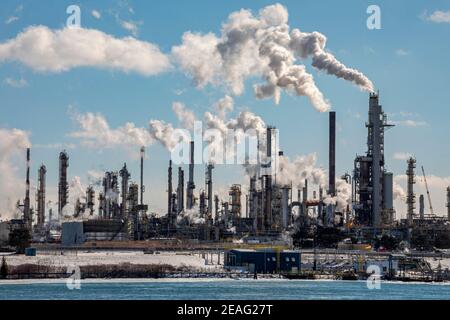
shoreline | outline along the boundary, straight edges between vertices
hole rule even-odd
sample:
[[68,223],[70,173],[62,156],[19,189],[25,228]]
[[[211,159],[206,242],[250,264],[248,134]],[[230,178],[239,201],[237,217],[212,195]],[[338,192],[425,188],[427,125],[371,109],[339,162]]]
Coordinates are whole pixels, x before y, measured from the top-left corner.
[[[137,283],[181,283],[188,282],[192,283],[199,282],[203,283],[208,282],[230,282],[234,281],[257,282],[330,282],[334,283],[338,282],[351,283],[365,283],[367,280],[346,280],[324,279],[299,279],[273,278],[260,278],[256,279],[248,278],[210,278],[206,277],[206,278],[128,278],[110,278],[81,279],[80,284],[92,284]],[[62,278],[54,279],[49,278],[45,279],[22,279],[0,280],[0,286],[15,285],[53,284],[66,284],[69,278]],[[450,285],[450,282],[426,282],[416,281],[406,282],[402,281],[380,280],[382,284],[394,284],[417,285],[419,284],[445,286]]]

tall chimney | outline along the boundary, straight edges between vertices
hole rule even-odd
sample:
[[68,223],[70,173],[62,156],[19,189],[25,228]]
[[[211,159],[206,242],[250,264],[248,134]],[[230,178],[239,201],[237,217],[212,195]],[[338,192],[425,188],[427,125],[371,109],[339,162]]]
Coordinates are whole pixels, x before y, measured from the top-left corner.
[[187,209],[192,209],[192,208],[194,204],[194,198],[193,193],[195,188],[194,179],[194,141],[190,141],[190,153],[189,174],[189,178],[187,188]]
[[45,222],[45,204],[46,182],[46,169],[45,165],[41,165],[41,166],[38,172],[38,180],[37,201],[37,220],[38,218],[37,224],[42,228]]
[[143,196],[145,189],[144,183],[143,180],[143,165],[145,154],[145,148],[143,145],[140,150],[140,204],[143,205]]
[[448,220],[450,223],[450,185],[447,189],[447,200]]
[[59,161],[59,173],[58,196],[58,216],[61,221],[63,208],[67,205],[68,200],[68,183],[67,170],[69,166],[69,158],[66,151],[60,152]]
[[336,132],[336,114],[333,110],[329,114],[329,192],[330,196],[335,196],[335,154]]
[[212,176],[212,170],[214,169],[214,165],[210,163],[210,164],[207,165],[206,180],[207,194],[208,202],[208,206],[207,211],[209,219],[210,218],[212,217],[213,205],[213,194],[212,189],[213,185]]
[[30,205],[30,148],[27,148],[26,159],[26,192],[24,202],[24,209],[23,213],[24,215],[24,221],[29,230],[31,230],[32,226],[32,219]]
[[128,199],[129,183],[130,175],[128,170],[127,169],[126,163],[125,162],[123,167],[120,171],[121,181],[121,197],[122,199],[120,208],[121,218],[125,218],[128,217],[128,207],[127,209]]
[[415,215],[415,206],[416,200],[414,190],[415,178],[415,174],[414,170],[416,167],[416,161],[414,158],[410,157],[407,161],[408,166],[407,169],[406,173],[407,177],[407,197],[406,201],[407,205],[407,217],[408,225],[412,227],[413,221],[413,219]]
[[172,160],[169,161],[168,176],[168,216],[169,224],[171,224],[172,218],[172,209],[173,211],[172,204],[172,196],[173,192],[172,185]]
[[182,168],[180,166],[178,169],[178,178],[177,197],[177,212],[178,214],[182,212],[184,209],[184,172]]

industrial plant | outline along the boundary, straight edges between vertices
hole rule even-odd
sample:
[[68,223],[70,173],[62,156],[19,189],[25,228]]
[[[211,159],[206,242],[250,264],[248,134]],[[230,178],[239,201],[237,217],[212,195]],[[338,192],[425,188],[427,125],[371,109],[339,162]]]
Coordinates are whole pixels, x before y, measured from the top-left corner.
[[[66,212],[70,190],[68,180],[71,159],[66,151],[59,153],[57,217],[46,206],[46,173],[51,169],[42,164],[38,169],[36,207],[32,206],[30,198],[30,167],[31,149],[23,150],[27,161],[25,198],[16,204],[22,213],[22,218],[4,222],[9,227],[1,229],[8,233],[21,228],[29,232],[31,242],[46,243],[60,243],[61,247],[80,246],[86,243],[113,242],[124,241],[130,246],[144,240],[175,240],[181,243],[194,240],[204,244],[231,243],[238,240],[243,243],[274,245],[279,243],[298,248],[332,248],[368,245],[372,246],[383,237],[389,237],[398,243],[411,248],[431,249],[436,248],[450,248],[450,186],[441,192],[447,192],[447,217],[434,212],[430,193],[427,186],[427,203],[430,214],[425,214],[425,195],[417,196],[414,190],[416,178],[416,159],[411,157],[405,164],[407,178],[406,219],[399,219],[394,206],[394,173],[386,171],[385,145],[388,141],[387,130],[392,127],[380,103],[378,93],[370,93],[367,127],[367,148],[363,154],[356,156],[352,173],[336,178],[336,112],[329,112],[329,151],[328,186],[318,186],[318,190],[311,190],[309,181],[305,179],[302,188],[277,181],[276,170],[256,170],[249,176],[248,189],[238,184],[229,185],[228,197],[220,197],[214,189],[214,163],[208,163],[202,168],[194,164],[195,144],[191,140],[187,178],[183,166],[176,166],[170,160],[167,170],[167,186],[152,186],[152,188],[167,188],[167,212],[149,213],[148,204],[144,202],[144,193],[150,191],[144,187],[145,147],[140,148],[140,162],[139,183],[131,182],[131,174],[126,163],[117,171],[104,172],[101,191],[97,194],[93,185],[88,186],[83,197],[78,198],[73,212]],[[285,155],[273,143],[275,128],[267,126],[264,143],[258,143],[269,160],[262,166],[271,167]],[[351,186],[351,198],[345,206],[338,206],[336,201],[339,191],[337,187],[338,178]],[[194,170],[204,170],[204,181],[194,181]],[[421,167],[421,172],[426,184],[425,168]],[[416,211],[416,198],[420,209]]]

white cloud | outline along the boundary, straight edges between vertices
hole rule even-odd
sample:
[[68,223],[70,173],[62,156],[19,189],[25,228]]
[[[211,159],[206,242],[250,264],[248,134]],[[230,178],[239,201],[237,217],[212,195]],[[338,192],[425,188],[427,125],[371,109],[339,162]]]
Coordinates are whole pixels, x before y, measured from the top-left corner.
[[[450,184],[450,177],[444,177],[433,175],[427,175],[426,177],[429,188],[433,206],[435,214],[442,216],[446,216],[447,211],[446,204],[446,189]],[[426,190],[424,180],[420,170],[416,170],[416,184],[414,185],[414,189],[416,196],[418,202],[419,195],[422,194],[425,196],[425,209],[426,213],[429,213],[429,205],[428,200],[426,194]],[[396,205],[397,217],[406,217],[406,208],[405,199],[402,201],[396,201]],[[395,182],[402,186],[403,189],[406,189],[407,181],[407,175],[398,175],[393,178]]]
[[90,148],[101,149],[105,149],[119,147],[134,147],[147,146],[153,143],[153,139],[146,128],[136,127],[134,123],[128,122],[123,126],[116,128],[111,128],[104,116],[99,113],[94,113],[88,112],[84,114],[73,112],[72,118],[79,127],[79,130],[72,132],[68,135],[74,138],[80,139],[82,145]]
[[135,37],[137,37],[139,29],[138,26],[138,22],[129,21],[121,20],[119,19],[118,21],[122,28],[128,31]]
[[101,14],[97,9],[96,11],[95,9],[91,11],[91,14],[94,18],[99,19],[101,18]]
[[9,77],[4,79],[3,83],[14,88],[22,88],[28,86],[28,84],[26,80],[22,78],[15,80],[17,79],[9,78]]
[[427,15],[426,11],[422,16],[426,19],[424,20],[430,21],[436,23],[450,23],[450,9],[449,11],[445,11],[437,10],[432,13],[433,14]]
[[410,119],[406,119],[408,120],[394,121],[394,124],[402,126],[411,127],[418,127],[427,126],[428,124],[427,122],[423,121],[414,120]]
[[412,154],[405,152],[396,152],[395,154],[394,152],[393,159],[396,160],[406,160],[410,158],[411,156],[412,158]]
[[55,149],[59,150],[68,149],[75,149],[76,147],[76,145],[71,143],[51,143],[49,144],[34,144],[33,147],[35,149]]
[[11,16],[5,20],[5,24],[7,24],[7,25],[12,23],[20,19],[18,18],[20,17],[15,16]]
[[400,49],[395,50],[395,54],[398,56],[406,56],[410,54],[409,52],[405,50],[400,48]]
[[147,76],[154,75],[166,71],[171,67],[168,57],[162,53],[156,45],[129,37],[119,39],[94,29],[74,28],[66,28],[58,30],[52,30],[45,26],[33,26],[26,29],[15,38],[0,44],[0,62],[17,61],[22,63],[36,71],[43,72],[62,72],[79,67],[94,67],[102,69],[117,70],[125,72],[135,72]]

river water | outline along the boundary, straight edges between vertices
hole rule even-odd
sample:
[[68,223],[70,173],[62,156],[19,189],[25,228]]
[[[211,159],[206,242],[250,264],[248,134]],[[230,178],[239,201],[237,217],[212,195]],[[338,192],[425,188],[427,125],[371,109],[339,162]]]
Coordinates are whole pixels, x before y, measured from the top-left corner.
[[80,299],[95,300],[109,299],[126,300],[138,300],[142,299],[159,300],[235,299],[240,300],[289,299],[307,300],[312,299],[335,299],[339,300],[354,299],[376,300],[381,299],[443,299],[450,300],[450,284],[397,283],[389,282],[381,282],[380,289],[369,289],[365,281],[274,280],[183,280],[129,280],[81,281],[80,289],[73,288],[77,285],[67,285],[66,281],[56,282],[41,281],[35,282],[0,282],[0,299],[51,299],[76,300]]

